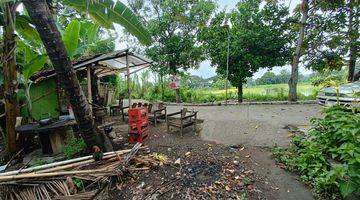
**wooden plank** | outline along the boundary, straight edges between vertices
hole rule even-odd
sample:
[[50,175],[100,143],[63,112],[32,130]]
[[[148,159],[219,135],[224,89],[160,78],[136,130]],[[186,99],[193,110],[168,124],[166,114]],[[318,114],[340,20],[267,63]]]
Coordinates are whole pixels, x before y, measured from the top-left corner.
[[52,131],[49,135],[50,141],[53,153],[56,154],[61,153],[63,149],[64,144],[65,145],[63,133],[64,130],[63,129],[59,129]]

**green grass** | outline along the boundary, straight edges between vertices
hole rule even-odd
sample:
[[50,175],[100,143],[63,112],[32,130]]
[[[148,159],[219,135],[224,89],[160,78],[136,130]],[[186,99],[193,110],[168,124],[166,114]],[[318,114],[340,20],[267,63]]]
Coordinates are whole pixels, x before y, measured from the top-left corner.
[[[244,87],[244,99],[248,101],[276,101],[287,100],[288,88],[288,84],[276,84],[272,85],[262,85],[256,86]],[[309,84],[298,84],[298,95],[300,100],[311,100],[315,99],[317,92],[320,89]],[[211,96],[217,100],[225,100],[225,90],[219,90],[211,88],[212,89],[198,89],[194,91],[197,95],[202,97]],[[229,89],[229,98],[233,99],[237,99],[237,89],[234,87]]]
[[[263,85],[247,87],[244,87],[244,101],[286,101],[288,94],[288,84],[274,84],[272,85]],[[185,88],[181,88],[181,97],[183,102],[190,103],[204,103],[224,101],[226,99],[225,90],[221,90],[213,88],[195,89]],[[298,100],[315,100],[317,92],[320,89],[309,84],[298,84]],[[161,100],[161,96],[159,91],[152,90],[144,99],[151,101],[156,101]],[[168,89],[164,93],[164,97],[163,101],[168,102],[175,102],[175,91]],[[229,89],[228,99],[237,99],[237,89],[234,87]],[[143,97],[132,96],[135,98],[141,98]]]

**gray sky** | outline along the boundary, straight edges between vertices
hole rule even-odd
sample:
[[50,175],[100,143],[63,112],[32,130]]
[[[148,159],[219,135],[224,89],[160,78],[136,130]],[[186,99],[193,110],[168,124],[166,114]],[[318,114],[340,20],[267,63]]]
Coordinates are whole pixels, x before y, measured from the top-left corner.
[[[204,78],[208,78],[216,75],[215,69],[216,68],[211,66],[211,61],[207,60],[201,63],[199,68],[195,70],[190,70],[191,75],[196,75],[200,76]],[[218,0],[219,7],[219,11],[220,10],[224,9],[229,10],[233,9],[238,1],[239,0]],[[284,0],[285,4],[289,5],[291,10],[293,10],[294,9],[296,5],[300,3],[300,0]],[[291,67],[289,65],[281,67],[276,67],[271,70],[275,73],[279,73],[282,69],[286,69],[290,70]],[[256,73],[254,74],[253,78],[258,78],[262,76],[269,69],[261,69]],[[126,43],[117,43],[116,47],[117,49],[126,48]],[[304,69],[303,67],[300,67],[300,72],[304,74],[310,74],[312,71]],[[122,28],[120,26],[116,26],[116,30],[120,33]],[[125,3],[126,0],[120,0]]]

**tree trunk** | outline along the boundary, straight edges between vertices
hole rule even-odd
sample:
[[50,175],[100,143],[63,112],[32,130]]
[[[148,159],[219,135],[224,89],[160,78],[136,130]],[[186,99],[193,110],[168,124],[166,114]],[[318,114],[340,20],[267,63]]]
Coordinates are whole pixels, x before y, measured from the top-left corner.
[[76,120],[80,129],[83,138],[88,147],[92,147],[94,145],[103,146],[100,134],[97,134],[91,112],[90,107],[82,90],[75,72],[73,68],[60,34],[58,30],[45,0],[24,0],[23,2],[42,40],[47,51],[48,55],[59,78],[64,83],[63,86],[74,112]]
[[354,79],[354,81],[356,81],[360,80],[360,71],[359,71],[355,74]]
[[16,3],[10,2],[5,3],[4,17],[4,43],[3,56],[2,54],[3,62],[4,84],[5,111],[6,113],[6,121],[7,149],[9,153],[13,153],[17,150],[16,139],[15,125],[16,121],[16,117],[18,116],[19,112],[18,108],[17,95],[16,91],[18,86],[17,74],[16,63],[16,56],[15,27],[15,19]]
[[238,85],[238,89],[237,87],[238,91],[238,103],[242,103],[243,101],[243,84],[242,80],[241,80]]
[[160,77],[161,87],[161,100],[164,101],[164,94],[165,90],[164,83],[164,77],[162,73],[160,73]]
[[176,103],[181,103],[182,102],[180,93],[180,89],[178,88],[179,89],[175,89],[176,101]]
[[296,49],[293,58],[291,69],[291,75],[290,79],[288,83],[289,87],[288,101],[293,101],[293,102],[297,101],[297,93],[298,73],[298,68],[299,62],[301,55],[301,49],[303,45],[303,42],[305,33],[306,23],[308,16],[308,0],[303,0],[302,3],[302,12],[302,16],[300,24],[299,36],[297,42]]
[[349,17],[348,32],[348,36],[350,45],[349,56],[349,66],[348,77],[348,81],[351,82],[355,81],[355,70],[358,51],[357,47],[358,31],[358,16],[356,15],[356,11],[354,8],[354,0],[350,0],[348,5],[349,9]]

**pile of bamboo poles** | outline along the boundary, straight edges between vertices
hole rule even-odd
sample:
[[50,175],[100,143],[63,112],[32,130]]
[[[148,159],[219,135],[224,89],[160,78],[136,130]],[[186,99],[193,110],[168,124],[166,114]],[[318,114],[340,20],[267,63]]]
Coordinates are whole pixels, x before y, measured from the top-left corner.
[[[22,199],[26,200],[49,199],[94,199],[104,188],[109,183],[115,179],[116,180],[123,175],[125,171],[132,173],[137,170],[146,170],[157,164],[156,160],[149,162],[141,162],[143,155],[136,157],[136,151],[146,149],[146,147],[140,147],[142,144],[137,144],[131,149],[105,153],[101,161],[95,161],[92,156],[87,156],[69,160],[13,171],[2,173],[0,175],[0,199]],[[83,186],[79,192],[76,183],[82,182]]]

